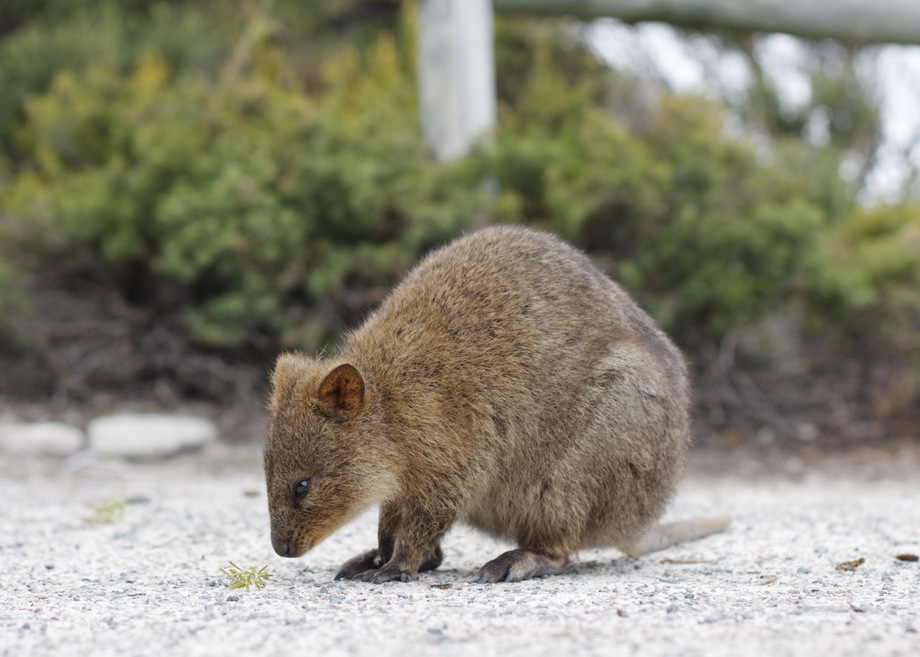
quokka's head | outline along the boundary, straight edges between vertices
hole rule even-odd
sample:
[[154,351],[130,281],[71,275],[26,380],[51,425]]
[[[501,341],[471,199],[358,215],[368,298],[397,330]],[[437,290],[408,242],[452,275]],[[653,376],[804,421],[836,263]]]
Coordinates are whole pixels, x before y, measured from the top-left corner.
[[264,454],[264,462],[271,526],[271,540],[276,553],[287,558],[301,556],[337,529],[384,495],[385,477],[373,455],[373,433],[378,431],[370,417],[371,397],[361,373],[353,365],[345,363],[337,365],[295,354],[287,354],[279,357],[272,375],[272,392],[269,407],[271,418]]

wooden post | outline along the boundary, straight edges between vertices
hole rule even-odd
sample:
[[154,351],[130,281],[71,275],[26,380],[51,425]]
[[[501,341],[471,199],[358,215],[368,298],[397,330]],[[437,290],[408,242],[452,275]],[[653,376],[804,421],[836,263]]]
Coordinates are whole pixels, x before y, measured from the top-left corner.
[[809,38],[831,38],[855,44],[882,43],[920,44],[920,0],[740,0],[494,0],[495,10],[556,16],[569,15],[585,19],[613,17],[625,22],[662,21],[676,26],[703,30],[733,29],[749,32],[782,32]]
[[421,0],[419,21],[419,85],[423,135],[432,152],[439,160],[447,161],[464,157],[478,140],[487,138],[495,122],[496,112],[491,0]]

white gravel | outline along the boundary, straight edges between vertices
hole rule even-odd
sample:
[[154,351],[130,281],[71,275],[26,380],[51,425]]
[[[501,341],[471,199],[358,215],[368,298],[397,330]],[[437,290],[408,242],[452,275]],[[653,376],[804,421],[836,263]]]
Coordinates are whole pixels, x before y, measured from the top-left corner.
[[[446,537],[444,568],[410,583],[369,584],[332,581],[339,563],[374,544],[375,517],[366,515],[299,560],[276,558],[269,544],[266,504],[256,450],[230,459],[216,447],[207,453],[158,464],[128,464],[112,461],[61,464],[47,460],[14,463],[4,455],[0,475],[0,656],[82,655],[220,655],[490,656],[588,655],[695,656],[786,655],[852,657],[920,654],[920,563],[895,559],[899,553],[920,553],[920,477],[915,473],[877,480],[814,471],[797,478],[690,477],[672,507],[670,517],[730,512],[737,518],[730,532],[632,560],[612,550],[582,552],[565,575],[513,584],[479,585],[470,582],[477,568],[508,547],[462,527]],[[231,559],[242,567],[267,565],[273,576],[263,590],[231,591],[221,570]],[[122,517],[109,524],[87,523],[100,500],[129,500]],[[851,572],[834,569],[836,564],[861,558],[866,561]]]

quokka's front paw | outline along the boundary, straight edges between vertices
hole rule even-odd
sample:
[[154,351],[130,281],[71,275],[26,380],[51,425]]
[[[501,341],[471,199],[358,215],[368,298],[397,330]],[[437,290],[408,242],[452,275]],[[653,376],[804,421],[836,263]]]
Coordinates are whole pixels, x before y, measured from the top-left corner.
[[417,579],[417,573],[412,573],[384,567],[378,569],[365,571],[354,575],[351,579],[358,581],[368,582],[378,584],[393,581],[409,582]]

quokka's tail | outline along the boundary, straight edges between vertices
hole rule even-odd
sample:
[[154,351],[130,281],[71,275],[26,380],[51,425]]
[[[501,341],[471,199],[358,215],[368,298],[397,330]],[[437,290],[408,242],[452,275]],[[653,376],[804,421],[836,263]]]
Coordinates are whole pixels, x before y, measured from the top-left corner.
[[633,557],[663,549],[680,542],[698,539],[724,530],[730,525],[732,518],[728,515],[689,519],[656,525],[635,541],[618,547],[629,556]]

